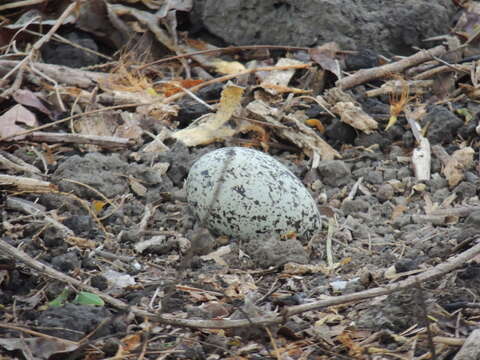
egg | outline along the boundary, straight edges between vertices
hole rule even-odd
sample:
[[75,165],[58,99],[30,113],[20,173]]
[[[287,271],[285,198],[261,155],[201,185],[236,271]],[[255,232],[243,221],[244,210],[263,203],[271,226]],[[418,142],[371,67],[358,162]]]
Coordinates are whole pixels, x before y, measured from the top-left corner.
[[191,167],[185,185],[188,205],[202,224],[215,234],[245,239],[275,236],[286,236],[294,234],[301,239],[308,239],[321,228],[321,217],[313,198],[298,178],[282,164],[272,157],[257,150],[238,147],[226,147],[208,153],[200,157]]

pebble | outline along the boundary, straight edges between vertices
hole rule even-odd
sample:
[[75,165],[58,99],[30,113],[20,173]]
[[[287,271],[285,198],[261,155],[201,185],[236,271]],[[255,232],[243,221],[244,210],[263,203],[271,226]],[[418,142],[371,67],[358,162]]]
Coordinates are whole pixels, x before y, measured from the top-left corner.
[[346,184],[350,181],[351,175],[350,169],[344,161],[338,160],[329,160],[320,162],[317,170],[321,178],[322,182],[330,186],[338,187]]
[[377,193],[376,195],[378,200],[382,202],[393,199],[394,193],[394,189],[392,185],[387,183],[383,184],[378,188]]

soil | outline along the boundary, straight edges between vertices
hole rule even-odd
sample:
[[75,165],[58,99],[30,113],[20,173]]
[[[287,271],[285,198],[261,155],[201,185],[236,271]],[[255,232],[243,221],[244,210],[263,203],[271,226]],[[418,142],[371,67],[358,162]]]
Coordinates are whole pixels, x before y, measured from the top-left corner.
[[[121,150],[90,151],[82,145],[59,147],[48,166],[26,141],[1,147],[49,175],[29,175],[58,185],[58,191],[16,193],[8,187],[2,190],[0,239],[38,260],[132,306],[193,319],[242,318],[279,311],[286,306],[304,304],[329,296],[349,294],[390,283],[443,262],[458,252],[475,244],[480,227],[478,148],[475,129],[479,125],[480,107],[474,102],[428,106],[425,122],[430,124],[426,136],[432,145],[441,144],[450,155],[465,142],[475,148],[475,163],[465,170],[464,179],[455,186],[448,186],[441,161],[433,155],[431,180],[418,184],[409,160],[416,143],[404,117],[390,129],[365,134],[335,119],[325,119],[325,140],[342,154],[342,159],[320,161],[318,168],[312,170],[310,159],[292,144],[280,143],[268,152],[295,173],[312,194],[322,215],[323,230],[307,242],[294,238],[230,239],[210,233],[194,218],[185,200],[184,182],[194,161],[209,151],[235,143],[238,138],[204,146],[189,147],[173,140],[166,141],[167,150],[155,154],[143,152],[143,143]],[[266,351],[274,337],[278,348],[297,343],[308,359],[367,358],[367,354],[355,357],[353,344],[335,342],[338,335],[348,333],[353,343],[374,334],[377,348],[419,357],[431,351],[427,340],[410,347],[410,336],[431,324],[435,335],[468,336],[478,325],[478,309],[469,306],[480,297],[480,266],[474,262],[431,282],[419,284],[416,288],[346,305],[299,314],[268,330],[256,326],[222,331],[177,328],[148,321],[109,305],[79,304],[75,299],[79,291],[0,255],[0,319],[40,333],[77,342],[86,341],[64,358],[88,358],[87,346],[93,358],[109,358],[127,348],[127,335],[140,334],[135,345],[147,347],[145,358],[180,359],[275,359],[274,351]],[[454,10],[450,1],[394,1],[387,8],[382,1],[308,1],[301,8],[288,1],[225,1],[220,12],[217,1],[198,1],[193,14],[200,14],[198,26],[230,44],[272,43],[309,46],[333,40],[350,49],[370,48],[388,54],[408,54],[421,38],[448,32]],[[66,243],[65,229],[49,224],[43,216],[27,215],[6,200],[21,197],[71,231],[75,238]],[[179,128],[209,110],[197,102],[182,99],[176,120]],[[365,100],[358,92],[357,99],[371,116],[390,114],[388,100]],[[450,206],[466,208],[460,214],[431,216],[425,210]],[[21,346],[0,344],[2,357],[21,358]],[[317,266],[316,270],[294,274],[286,271],[288,263]],[[19,329],[0,325],[0,339],[19,338]],[[216,84],[196,94],[206,101],[218,97],[219,88]],[[331,234],[334,268],[327,269],[327,237]],[[71,289],[60,307],[50,306],[66,286]],[[242,25],[253,17],[269,22],[269,32],[259,21],[247,29]],[[473,117],[467,122],[456,109],[467,108]],[[322,110],[312,104],[306,111],[310,117]],[[444,359],[452,358],[458,347],[444,351]],[[357,33],[358,23],[368,23],[372,26]],[[286,21],[292,11],[296,22]],[[83,244],[80,239],[89,239],[94,245]],[[291,350],[291,358],[301,358]]]
[[216,0],[196,1],[191,17],[193,23],[201,34],[212,41],[212,35],[228,44],[244,45],[261,44],[275,44],[299,46],[314,46],[335,40],[343,49],[362,50],[370,50],[387,55],[410,55],[414,46],[424,47],[423,39],[449,33],[456,9],[452,2],[447,0],[430,1],[426,0],[392,0],[386,6],[383,0],[363,0],[359,1],[343,0],[314,0],[306,2],[287,0],[282,1],[272,0],[247,0],[241,1],[227,0],[220,2]]

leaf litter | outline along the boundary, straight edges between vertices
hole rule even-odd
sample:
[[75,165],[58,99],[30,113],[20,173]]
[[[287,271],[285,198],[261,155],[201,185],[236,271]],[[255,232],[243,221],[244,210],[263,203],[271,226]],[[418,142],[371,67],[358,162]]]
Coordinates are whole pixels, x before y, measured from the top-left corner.
[[[462,14],[443,44],[397,59],[379,58],[381,64],[350,72],[347,58],[358,54],[332,41],[312,48],[285,46],[242,46],[221,48],[183,32],[182,17],[193,9],[191,1],[96,3],[59,1],[63,6],[34,9],[20,2],[8,3],[21,12],[7,12],[8,25],[0,29],[3,56],[0,65],[4,111],[0,114],[0,202],[2,218],[0,269],[1,355],[43,359],[74,350],[95,358],[124,357],[178,359],[185,358],[272,358],[311,359],[384,357],[389,358],[452,356],[460,360],[479,352],[470,346],[478,328],[477,294],[479,199],[477,73],[479,8],[473,1],[455,2]],[[326,218],[324,230],[304,244],[291,233],[284,239],[251,239],[249,244],[208,233],[188,212],[182,184],[194,160],[214,148],[231,145],[252,147],[270,153],[288,166],[311,191]],[[85,60],[85,68],[41,61],[49,58],[48,49],[55,49],[57,59]],[[100,37],[123,56],[94,45]],[[75,36],[67,35],[68,23],[83,31]],[[293,262],[295,251],[308,260],[308,265]],[[137,41],[126,41],[133,34]]]

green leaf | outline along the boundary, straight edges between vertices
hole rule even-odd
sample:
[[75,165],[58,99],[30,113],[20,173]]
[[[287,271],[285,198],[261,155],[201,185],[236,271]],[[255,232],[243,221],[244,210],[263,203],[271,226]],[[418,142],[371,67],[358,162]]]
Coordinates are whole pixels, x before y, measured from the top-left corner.
[[48,303],[48,306],[51,307],[59,307],[63,306],[64,302],[68,299],[68,297],[70,294],[70,290],[67,288],[65,288],[56,298]]
[[474,115],[466,108],[459,108],[461,109],[457,109],[456,112],[461,115],[465,118],[465,122],[468,122],[474,118]]
[[81,305],[93,305],[104,306],[105,304],[103,300],[97,295],[92,293],[80,291],[77,295],[73,301],[73,303]]

